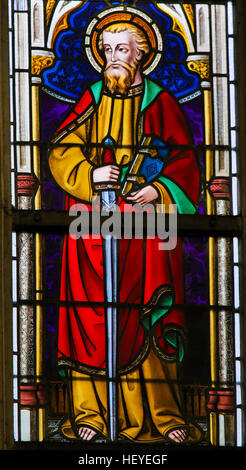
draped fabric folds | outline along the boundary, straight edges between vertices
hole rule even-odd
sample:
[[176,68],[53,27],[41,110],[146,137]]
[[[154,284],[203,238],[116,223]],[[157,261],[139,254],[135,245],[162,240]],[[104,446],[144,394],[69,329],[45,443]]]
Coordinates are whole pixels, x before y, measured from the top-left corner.
[[[195,213],[199,190],[199,171],[192,145],[192,138],[184,115],[177,103],[165,90],[150,80],[145,79],[143,85],[131,89],[126,97],[108,95],[100,81],[87,90],[73,111],[59,128],[49,159],[51,171],[56,181],[67,192],[66,209],[81,201],[90,212],[93,198],[96,194],[91,175],[96,167],[103,164],[103,139],[109,135],[115,143],[115,162],[121,166],[122,174],[132,160],[143,137],[149,135],[158,137],[167,145],[169,152],[162,172],[151,183],[156,189],[159,195],[158,203],[164,203],[167,211],[169,203],[176,203],[179,213]],[[123,378],[126,374],[140,374],[149,370],[148,361],[166,360],[175,367],[177,359],[182,359],[183,349],[182,342],[184,329],[182,240],[178,237],[176,249],[169,251],[160,249],[160,238],[133,239],[120,239],[118,245],[118,371],[121,378],[121,397],[125,386]],[[82,237],[77,240],[68,235],[64,240],[61,276],[58,346],[58,362],[64,368],[71,368],[74,374],[89,374],[93,377],[104,377],[106,365],[105,291],[103,238]],[[154,413],[155,396],[161,396],[158,388],[147,387],[148,403]],[[122,212],[129,210],[129,204],[119,196],[119,207]],[[121,432],[130,438],[135,438],[126,429],[126,423],[122,417]],[[163,367],[159,361],[156,367],[163,377]],[[177,422],[184,422],[176,408]],[[99,428],[103,432],[101,415]],[[78,416],[87,412],[79,411]],[[139,407],[142,401],[139,394]],[[144,420],[140,419],[142,428]]]

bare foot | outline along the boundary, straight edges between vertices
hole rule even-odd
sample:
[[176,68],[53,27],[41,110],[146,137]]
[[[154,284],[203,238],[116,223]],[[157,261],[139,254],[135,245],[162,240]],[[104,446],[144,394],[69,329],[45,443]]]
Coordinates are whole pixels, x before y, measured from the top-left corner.
[[186,439],[187,435],[187,431],[185,429],[179,428],[181,429],[177,429],[168,433],[168,437],[174,441],[179,443],[184,441]]
[[86,440],[90,440],[97,434],[96,431],[95,431],[90,428],[84,427],[85,426],[81,426],[79,427],[78,428],[78,433],[81,438],[81,439]]

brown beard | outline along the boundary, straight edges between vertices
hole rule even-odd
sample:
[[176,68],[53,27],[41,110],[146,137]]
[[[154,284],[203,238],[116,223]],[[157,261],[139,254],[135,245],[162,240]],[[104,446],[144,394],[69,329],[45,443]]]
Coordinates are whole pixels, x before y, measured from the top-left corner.
[[133,66],[129,66],[129,65],[121,62],[117,62],[118,65],[121,65],[122,71],[120,75],[116,72],[113,71],[109,72],[108,69],[113,64],[108,64],[104,72],[105,84],[109,91],[113,94],[117,92],[121,94],[126,94],[133,83],[135,78],[137,68],[135,63]]

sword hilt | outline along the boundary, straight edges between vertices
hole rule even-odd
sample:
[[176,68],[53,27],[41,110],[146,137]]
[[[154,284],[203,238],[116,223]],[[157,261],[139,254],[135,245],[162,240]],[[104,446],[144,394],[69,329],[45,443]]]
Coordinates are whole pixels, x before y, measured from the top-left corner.
[[[113,210],[117,202],[116,190],[120,190],[120,185],[116,183],[107,182],[98,183],[95,187],[96,191],[101,191],[101,199],[102,211],[108,212]],[[105,150],[103,155],[103,159],[104,163],[114,163],[115,161],[114,147],[116,144],[114,140],[111,136],[107,136],[102,142],[105,146]]]

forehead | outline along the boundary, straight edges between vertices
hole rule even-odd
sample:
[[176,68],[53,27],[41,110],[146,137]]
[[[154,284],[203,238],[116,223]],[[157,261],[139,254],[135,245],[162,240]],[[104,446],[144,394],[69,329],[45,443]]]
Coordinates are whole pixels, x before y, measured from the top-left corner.
[[103,38],[103,44],[108,44],[112,46],[116,46],[119,44],[128,44],[129,46],[133,46],[135,42],[134,38],[129,31],[124,31],[115,33],[109,32],[105,32],[104,30],[102,40]]

